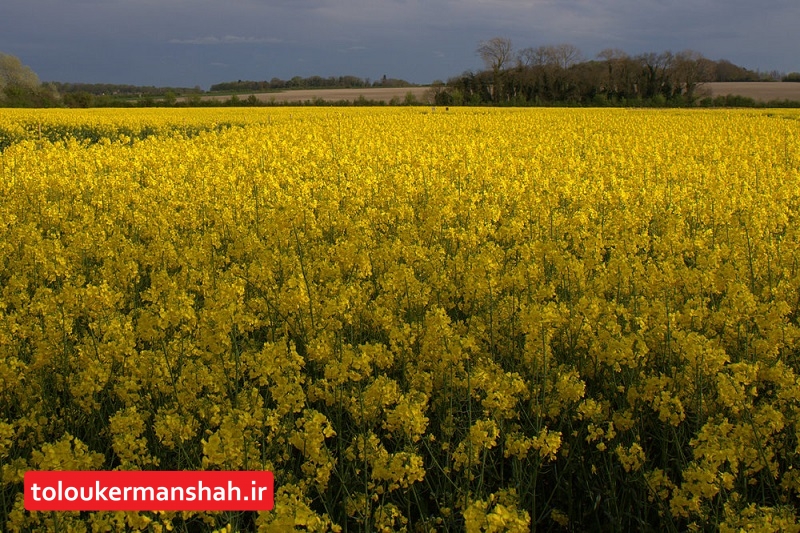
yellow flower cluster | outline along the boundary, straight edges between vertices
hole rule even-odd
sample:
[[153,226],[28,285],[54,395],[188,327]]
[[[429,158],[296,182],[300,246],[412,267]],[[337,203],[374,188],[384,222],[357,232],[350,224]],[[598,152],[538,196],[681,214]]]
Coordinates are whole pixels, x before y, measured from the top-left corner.
[[[721,111],[590,109],[271,108],[167,110],[8,110],[0,119],[0,519],[11,530],[134,530],[443,530],[498,531],[556,527],[584,529],[695,529],[709,523],[718,529],[797,530],[800,474],[800,112],[775,110]],[[272,469],[277,487],[275,510],[269,513],[27,513],[22,506],[22,477],[28,469]]]
[[528,511],[518,510],[518,499],[515,490],[503,490],[496,494],[491,494],[487,500],[474,500],[464,512],[465,524],[465,530],[470,533],[475,532],[497,533],[504,532],[511,532],[522,533],[530,530],[530,517]]

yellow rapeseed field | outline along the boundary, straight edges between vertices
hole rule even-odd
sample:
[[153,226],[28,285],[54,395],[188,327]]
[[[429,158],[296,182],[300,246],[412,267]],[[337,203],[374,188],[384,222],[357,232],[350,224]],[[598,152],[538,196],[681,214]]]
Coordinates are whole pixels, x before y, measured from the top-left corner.
[[[369,531],[800,530],[800,111],[749,111],[423,108],[282,108],[177,110],[3,110],[0,125],[0,519],[9,531],[155,531],[252,530]],[[22,475],[31,470],[272,470],[276,481],[275,510],[261,513],[27,512],[22,499]]]

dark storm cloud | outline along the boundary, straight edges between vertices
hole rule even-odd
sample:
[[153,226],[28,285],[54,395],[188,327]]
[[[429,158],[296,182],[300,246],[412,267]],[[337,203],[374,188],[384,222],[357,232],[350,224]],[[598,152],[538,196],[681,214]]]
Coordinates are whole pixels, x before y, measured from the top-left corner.
[[46,80],[193,86],[235,79],[268,79],[275,76],[350,74],[375,78],[385,74],[423,83],[481,67],[475,51],[478,41],[500,35],[511,38],[516,48],[568,42],[577,45],[589,59],[605,48],[619,48],[632,54],[692,48],[713,59],[725,58],[753,69],[799,71],[800,38],[794,27],[800,19],[800,3],[793,0],[765,0],[757,3],[741,0],[461,0],[382,0],[235,0],[227,2],[204,0],[81,0],[68,2],[52,0],[3,0],[0,10],[0,51],[16,55]]
[[253,37],[249,37],[229,35],[221,37],[211,36],[207,37],[186,39],[171,39],[168,43],[177,44],[204,45],[237,44],[274,44],[282,42],[282,39],[275,38]]

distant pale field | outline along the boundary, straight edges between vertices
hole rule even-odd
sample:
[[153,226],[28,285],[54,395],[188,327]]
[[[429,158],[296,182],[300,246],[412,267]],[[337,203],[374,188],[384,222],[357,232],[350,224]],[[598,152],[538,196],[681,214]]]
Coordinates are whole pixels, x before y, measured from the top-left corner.
[[701,90],[703,94],[714,96],[722,96],[732,94],[752,98],[759,101],[782,100],[786,99],[800,101],[800,83],[790,82],[715,82],[702,85]]
[[[405,87],[403,88],[367,88],[291,90],[279,92],[259,93],[253,93],[260,101],[281,103],[288,102],[303,102],[320,98],[327,101],[338,101],[342,100],[355,101],[361,96],[369,100],[388,102],[395,98],[403,101],[408,93],[412,93],[419,102],[426,102],[426,93],[431,89],[427,87]],[[203,97],[207,99],[226,100],[231,96],[217,96]],[[249,97],[246,95],[239,95],[242,100]]]

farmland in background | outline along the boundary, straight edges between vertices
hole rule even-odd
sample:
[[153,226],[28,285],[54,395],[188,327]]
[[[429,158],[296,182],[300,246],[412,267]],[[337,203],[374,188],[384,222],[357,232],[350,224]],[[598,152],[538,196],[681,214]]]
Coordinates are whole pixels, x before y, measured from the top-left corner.
[[759,102],[765,102],[782,100],[786,100],[800,102],[800,83],[796,82],[711,82],[703,85],[700,90],[700,94],[707,94],[713,97],[718,96],[736,95],[754,99]]
[[[411,94],[417,103],[427,103],[430,87],[412,87],[378,88],[311,89],[303,89],[265,92],[261,93],[252,93],[258,101],[266,103],[298,103],[318,101],[323,100],[327,102],[348,101],[352,102],[357,100],[361,97],[369,101],[389,103],[403,103]],[[229,95],[223,96],[202,96],[203,101],[224,101],[230,99]],[[250,96],[246,93],[238,96],[244,100]]]

